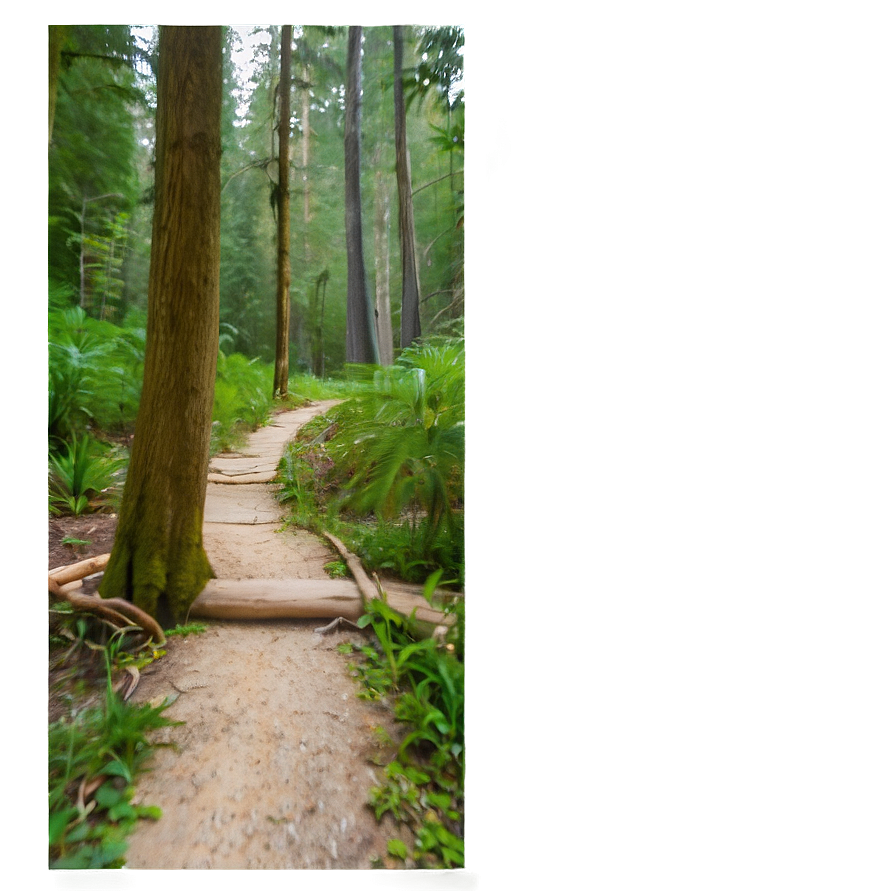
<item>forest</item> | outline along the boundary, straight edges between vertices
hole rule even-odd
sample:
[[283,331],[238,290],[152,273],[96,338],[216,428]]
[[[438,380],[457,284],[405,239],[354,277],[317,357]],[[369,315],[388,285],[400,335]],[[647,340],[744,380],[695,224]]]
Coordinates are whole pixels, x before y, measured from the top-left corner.
[[[50,869],[119,868],[127,865],[130,838],[144,825],[162,825],[167,808],[141,804],[134,787],[159,745],[152,732],[191,721],[170,716],[171,700],[144,700],[140,685],[152,671],[201,643],[219,623],[196,612],[223,568],[208,542],[207,508],[216,494],[213,472],[253,459],[258,440],[298,419],[265,480],[280,514],[272,533],[303,533],[332,552],[315,587],[359,594],[356,613],[341,620],[354,634],[331,651],[357,689],[357,705],[375,702],[391,709],[389,722],[375,727],[377,784],[359,799],[372,830],[392,823],[375,855],[304,857],[305,867],[459,868],[463,866],[464,398],[464,33],[459,26],[207,26],[69,25],[49,27],[48,249],[49,809]],[[333,623],[304,633],[319,639],[341,621],[314,604],[299,616]],[[408,596],[414,610],[397,610],[389,591]],[[276,561],[257,577],[277,578]],[[300,861],[280,850],[277,861]]]

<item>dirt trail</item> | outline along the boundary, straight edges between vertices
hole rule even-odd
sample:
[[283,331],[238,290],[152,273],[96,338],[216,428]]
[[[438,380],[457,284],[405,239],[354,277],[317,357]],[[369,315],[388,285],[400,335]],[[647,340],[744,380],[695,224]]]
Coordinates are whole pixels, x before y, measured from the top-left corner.
[[[131,837],[126,867],[136,869],[369,869],[372,857],[385,857],[387,840],[402,835],[387,817],[379,824],[366,804],[368,789],[376,781],[368,758],[377,751],[376,726],[390,729],[391,717],[387,708],[359,700],[342,656],[334,650],[345,634],[315,634],[319,619],[284,622],[209,622],[206,634],[170,639],[165,658],[148,667],[132,700],[147,701],[175,695],[178,699],[167,715],[186,724],[160,731],[160,739],[175,742],[179,750],[160,750],[137,784],[137,800],[162,808],[161,820],[142,822]],[[303,423],[333,403],[323,402],[281,415],[251,438],[242,452],[212,459],[204,531],[206,550],[218,578],[326,578],[324,566],[336,553],[309,532],[279,532],[281,510],[269,483],[285,444]]]

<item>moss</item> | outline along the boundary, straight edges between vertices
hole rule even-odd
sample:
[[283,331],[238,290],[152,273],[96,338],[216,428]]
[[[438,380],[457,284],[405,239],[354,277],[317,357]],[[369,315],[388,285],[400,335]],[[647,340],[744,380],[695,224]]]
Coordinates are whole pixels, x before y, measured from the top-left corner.
[[201,540],[202,514],[193,510],[188,524],[175,527],[178,534],[163,530],[158,523],[144,517],[138,526],[123,520],[99,590],[102,597],[123,596],[158,620],[163,626],[185,622],[191,605],[214,573],[206,554]]

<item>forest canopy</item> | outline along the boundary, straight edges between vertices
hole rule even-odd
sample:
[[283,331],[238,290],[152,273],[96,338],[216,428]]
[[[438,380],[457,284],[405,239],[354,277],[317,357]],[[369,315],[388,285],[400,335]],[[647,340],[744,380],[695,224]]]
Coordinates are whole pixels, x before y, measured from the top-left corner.
[[[154,193],[156,77],[158,64],[158,29],[152,26],[76,25],[50,27],[50,99],[48,183],[48,271],[50,316],[78,309],[89,318],[139,333],[146,320]],[[290,218],[289,372],[339,376],[346,362],[346,293],[348,288],[344,138],[345,134],[348,27],[292,26],[288,110]],[[275,359],[277,270],[278,130],[280,123],[281,27],[260,25],[224,29],[221,176],[220,349],[269,363]],[[400,73],[411,189],[421,335],[464,335],[463,174],[464,133],[463,30],[457,27],[404,26]],[[363,28],[361,63],[360,191],[365,283],[377,316],[381,355],[401,350],[402,250],[399,228],[399,187],[396,177],[395,35],[392,26]]]

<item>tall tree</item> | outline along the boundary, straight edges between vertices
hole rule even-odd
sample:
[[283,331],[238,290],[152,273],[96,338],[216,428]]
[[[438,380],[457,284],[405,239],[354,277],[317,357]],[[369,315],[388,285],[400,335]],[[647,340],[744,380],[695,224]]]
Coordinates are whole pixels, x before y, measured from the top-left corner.
[[102,597],[124,596],[164,623],[184,620],[191,603],[214,574],[203,546],[202,533],[218,340],[221,118],[222,98],[222,29],[218,26],[162,26],[160,34],[155,196],[148,304],[147,343],[143,389],[115,543],[100,589]]
[[348,35],[347,66],[345,92],[345,219],[347,258],[347,291],[346,360],[350,363],[378,363],[378,350],[374,322],[373,308],[367,287],[363,253],[360,174],[361,134],[361,55],[362,27],[350,26]]
[[376,325],[380,362],[385,366],[392,365],[394,358],[390,292],[390,258],[389,245],[390,223],[390,204],[385,174],[378,169],[375,174],[375,207],[374,230],[375,256],[375,291]]
[[291,81],[292,25],[283,25],[281,31],[279,101],[279,133],[277,255],[277,324],[275,353],[274,398],[286,398],[288,394],[289,362],[290,274],[290,194],[289,183],[290,161],[290,126],[291,122],[290,105]]
[[[105,240],[118,214],[132,212],[138,199],[138,180],[135,168],[137,142],[134,115],[144,98],[135,86],[135,73],[131,63],[131,38],[127,26],[55,26],[51,31],[51,91],[55,76],[57,98],[51,108],[52,130],[48,156],[48,261],[50,280],[69,286],[80,295],[86,308],[99,307],[102,293],[95,282],[95,273],[104,269],[104,257],[97,257],[90,243]],[[59,62],[56,74],[52,75],[53,57]]]
[[406,347],[421,335],[419,306],[420,302],[420,290],[416,256],[413,196],[407,135],[403,74],[403,26],[396,25],[393,29],[396,171],[398,192],[399,222],[402,268],[401,339],[402,348]]
[[66,26],[51,26],[49,28],[49,52],[48,56],[49,92],[49,102],[48,142],[52,143],[55,110],[58,91],[58,81],[62,50],[66,37]]

